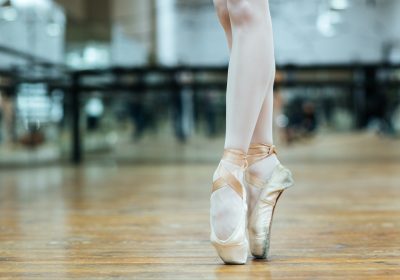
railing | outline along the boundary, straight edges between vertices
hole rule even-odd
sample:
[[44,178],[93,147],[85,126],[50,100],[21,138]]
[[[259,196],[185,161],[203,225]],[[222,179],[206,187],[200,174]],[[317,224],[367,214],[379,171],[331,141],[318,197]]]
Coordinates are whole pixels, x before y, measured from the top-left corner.
[[[77,165],[84,160],[83,151],[82,130],[80,126],[82,115],[82,99],[86,93],[95,91],[110,95],[114,91],[119,90],[129,92],[133,94],[147,90],[167,90],[173,92],[181,92],[185,89],[189,89],[196,93],[204,89],[218,89],[224,92],[226,84],[227,67],[152,67],[130,68],[114,68],[73,71],[69,70],[63,65],[53,64],[20,52],[11,50],[0,46],[0,52],[5,53],[23,58],[30,62],[30,67],[40,67],[49,71],[42,71],[41,75],[32,75],[20,69],[6,70],[0,70],[0,90],[15,94],[15,89],[18,84],[25,83],[44,83],[51,89],[57,88],[65,91],[68,104],[66,113],[71,118],[71,161]],[[365,112],[365,101],[372,94],[379,94],[383,91],[393,89],[397,91],[400,87],[400,65],[378,64],[343,65],[317,65],[301,66],[287,65],[278,67],[275,86],[288,88],[299,87],[315,88],[334,87],[345,88],[351,92],[354,103],[354,114],[356,119],[360,119]],[[57,69],[59,75],[48,74]],[[361,123],[356,126],[361,127]]]

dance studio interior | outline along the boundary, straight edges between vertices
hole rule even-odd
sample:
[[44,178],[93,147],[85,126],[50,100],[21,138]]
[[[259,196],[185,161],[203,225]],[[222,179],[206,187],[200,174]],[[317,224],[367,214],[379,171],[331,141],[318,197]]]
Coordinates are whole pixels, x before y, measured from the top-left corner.
[[[227,82],[230,52],[212,0],[0,0],[0,279],[335,279],[400,279],[400,0],[268,0],[272,21],[276,68],[273,92],[273,137],[280,161],[292,171],[295,186],[285,191],[276,208],[270,240],[271,244],[267,259],[256,259],[249,254],[246,265],[225,265],[210,242],[210,198],[213,176],[224,149]],[[263,71],[258,62],[249,60],[247,66],[256,71]]]

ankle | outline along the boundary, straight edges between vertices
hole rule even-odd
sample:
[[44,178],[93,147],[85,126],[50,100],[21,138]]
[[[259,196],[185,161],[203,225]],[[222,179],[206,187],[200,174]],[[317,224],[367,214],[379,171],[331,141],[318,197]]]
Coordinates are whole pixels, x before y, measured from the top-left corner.
[[238,179],[240,179],[241,175],[244,171],[244,170],[243,166],[237,165],[237,164],[225,159],[221,159],[221,160],[214,173],[213,178],[214,181],[220,177],[220,175],[219,173],[221,168],[223,168],[230,173],[231,173]]
[[271,155],[261,160],[256,162],[250,166],[248,167],[249,172],[260,178],[264,180],[268,180],[270,178],[275,167],[280,164],[280,162],[276,155],[277,154],[271,154]]
[[214,181],[219,177],[222,175],[218,173],[221,169],[225,169],[225,172],[228,172],[233,174],[237,179],[241,179],[242,175],[243,175],[244,171],[247,167],[248,166],[246,157],[247,157],[246,153],[243,151],[239,149],[224,149],[224,152],[221,160],[214,174]]

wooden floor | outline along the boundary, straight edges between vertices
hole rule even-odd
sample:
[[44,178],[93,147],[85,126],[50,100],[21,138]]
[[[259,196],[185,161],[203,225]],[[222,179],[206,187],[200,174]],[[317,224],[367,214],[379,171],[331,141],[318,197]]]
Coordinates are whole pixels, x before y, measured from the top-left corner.
[[224,266],[208,242],[209,229],[208,216],[210,177],[215,165],[145,165],[139,166],[93,165],[75,169],[71,167],[54,167],[0,171],[0,279],[400,279],[400,140],[381,139],[368,135],[325,136],[282,151],[283,161],[292,169],[296,182],[295,188],[286,191],[277,207],[272,234],[272,243],[269,261],[257,261],[249,258],[247,266]]

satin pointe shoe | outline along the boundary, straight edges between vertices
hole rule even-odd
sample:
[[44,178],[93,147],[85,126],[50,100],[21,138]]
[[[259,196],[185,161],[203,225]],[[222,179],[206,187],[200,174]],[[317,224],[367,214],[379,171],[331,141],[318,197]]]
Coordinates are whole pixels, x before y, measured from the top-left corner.
[[[259,188],[261,192],[252,210],[249,214],[248,229],[250,245],[250,251],[255,258],[265,259],[267,257],[270,245],[270,238],[273,215],[277,202],[284,190],[292,186],[294,182],[290,170],[285,167],[281,164],[277,164],[274,168],[271,176],[269,180],[265,181],[253,174],[248,169],[245,174],[245,181],[248,188]],[[247,157],[249,167],[250,166],[277,152],[275,145],[263,144],[252,144],[249,149]]]
[[[225,149],[221,162],[216,171],[212,187],[212,192],[210,200],[221,191],[225,188],[232,188],[235,192],[231,194],[239,196],[240,200],[237,200],[242,207],[237,208],[239,212],[238,218],[231,227],[234,229],[230,235],[230,230],[227,234],[228,238],[222,238],[225,240],[222,240],[218,237],[214,228],[212,220],[215,213],[210,212],[210,221],[211,231],[210,240],[222,260],[227,264],[246,264],[248,253],[248,242],[246,233],[247,213],[246,191],[243,180],[244,180],[244,172],[247,167],[246,154],[240,150],[230,149]],[[222,162],[223,161],[238,167],[231,173]],[[217,198],[221,203],[224,203],[224,195]],[[226,201],[228,204],[230,201]]]

